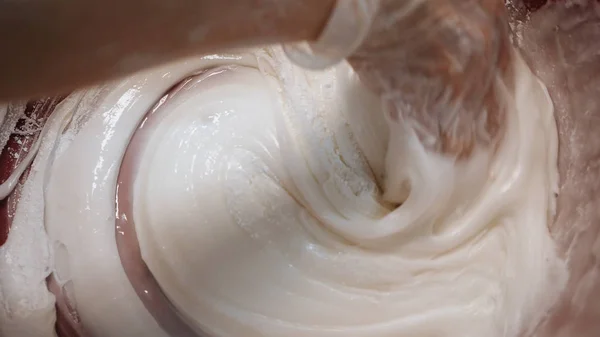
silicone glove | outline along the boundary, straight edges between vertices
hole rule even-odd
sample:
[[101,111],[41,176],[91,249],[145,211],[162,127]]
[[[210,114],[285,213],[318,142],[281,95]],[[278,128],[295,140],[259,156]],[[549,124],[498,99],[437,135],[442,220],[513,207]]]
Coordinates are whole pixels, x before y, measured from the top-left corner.
[[362,44],[349,60],[363,82],[382,97],[389,124],[413,128],[427,149],[466,158],[478,144],[484,147],[494,146],[501,137],[505,113],[497,96],[498,84],[509,83],[510,43],[508,36],[508,23],[503,2],[496,0],[446,0],[430,1],[382,0],[369,32]]

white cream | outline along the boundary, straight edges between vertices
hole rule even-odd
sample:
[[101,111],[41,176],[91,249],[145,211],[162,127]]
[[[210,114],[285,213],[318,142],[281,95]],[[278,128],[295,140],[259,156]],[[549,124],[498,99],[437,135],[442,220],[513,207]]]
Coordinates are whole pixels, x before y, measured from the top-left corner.
[[[63,284],[72,283],[70,294],[87,329],[95,336],[166,336],[139,300],[122,269],[115,242],[115,186],[121,159],[135,128],[163,92],[196,70],[222,64],[239,65],[202,81],[191,82],[163,106],[155,129],[139,157],[143,164],[136,177],[134,217],[144,259],[170,300],[193,324],[216,335],[233,337],[296,336],[416,337],[429,336],[514,336],[536,322],[552,303],[566,278],[548,231],[556,186],[556,135],[552,105],[544,87],[518,58],[516,94],[506,94],[509,117],[508,133],[495,156],[479,150],[471,161],[457,166],[448,159],[426,152],[407,128],[386,128],[378,101],[364,89],[346,64],[322,73],[307,72],[292,65],[278,49],[238,56],[200,58],[151,70],[96,89],[78,98],[79,105],[61,104],[57,114],[74,113],[70,128],[57,144],[46,180],[45,223],[52,247],[62,247],[54,268]],[[384,200],[379,187],[386,184],[386,199],[407,201],[397,209]],[[43,207],[18,212],[35,216],[39,228]],[[403,178],[409,180],[410,189],[402,189]],[[49,313],[52,308],[40,306],[40,312]],[[6,337],[20,336],[18,328]],[[11,285],[0,277],[0,286]],[[21,299],[33,296],[20,292]]]
[[[404,170],[412,188],[404,205],[390,213],[378,196],[374,179],[345,122],[347,115],[379,113],[377,106],[344,106],[346,86],[353,84],[346,66],[326,74],[308,74],[277,57],[271,62],[276,78],[262,78],[257,70],[245,69],[216,76],[174,99],[145,150],[137,182],[135,220],[144,258],[169,297],[193,322],[218,335],[229,336],[513,336],[534,324],[551,304],[566,280],[547,229],[557,182],[555,158],[556,142],[552,105],[543,86],[520,61],[515,65],[518,76],[516,95],[507,93],[509,132],[494,159],[479,151],[468,163],[456,165],[448,159],[426,152],[409,130],[392,130],[388,147],[388,169]],[[279,99],[269,97],[272,85],[281,93]]]
[[69,275],[60,277],[63,283],[72,282],[72,297],[77,304],[77,310],[88,331],[94,335],[119,335],[125,330],[132,336],[167,336],[147,312],[135,293],[124,273],[115,244],[115,187],[119,166],[130,137],[141,120],[163,93],[186,76],[199,69],[221,64],[254,62],[254,58],[239,56],[208,56],[145,72],[99,89],[97,95],[92,95],[75,114],[73,125],[75,135],[61,138],[46,186],[46,227],[52,242],[64,245],[68,255],[68,261],[59,261],[69,266]]
[[[52,252],[44,228],[44,183],[56,141],[71,116],[74,101],[79,95],[75,94],[63,104],[63,108],[49,118],[38,140],[24,162],[31,162],[35,156],[28,179],[19,192],[21,196],[14,215],[8,240],[0,249],[0,311],[0,336],[13,337],[21,336],[44,337],[55,336],[54,327],[56,316],[54,309],[54,297],[48,291],[45,280],[51,271]],[[19,165],[9,179],[1,186],[0,190],[7,191],[11,190],[27,166]],[[16,125],[17,117],[13,120],[12,126]]]

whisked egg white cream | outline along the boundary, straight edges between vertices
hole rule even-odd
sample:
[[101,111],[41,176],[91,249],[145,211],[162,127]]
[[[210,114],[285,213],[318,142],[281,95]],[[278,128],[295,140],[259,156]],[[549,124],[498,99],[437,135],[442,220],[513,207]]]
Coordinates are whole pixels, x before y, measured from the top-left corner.
[[[362,86],[347,64],[325,72],[310,73],[291,64],[278,48],[235,55],[209,56],[159,68],[85,92],[73,94],[56,111],[24,190],[38,202],[20,202],[9,241],[0,251],[3,256],[17,256],[24,242],[45,244],[52,252],[34,268],[51,267],[85,327],[92,336],[168,336],[138,297],[123,268],[115,240],[117,180],[124,155],[141,122],[144,135],[134,154],[137,164],[132,189],[132,216],[143,259],[172,305],[192,328],[213,336],[248,337],[329,337],[514,336],[538,323],[566,282],[566,273],[547,229],[552,218],[557,181],[556,163],[557,141],[552,104],[543,86],[516,56],[514,92],[504,91],[504,103],[508,109],[507,132],[495,153],[480,149],[468,160],[460,163],[425,150],[409,127],[385,121],[379,101]],[[36,336],[52,336],[52,301],[33,301],[49,294],[42,291],[44,275],[23,273],[4,257],[0,282],[3,294],[15,294],[0,307],[0,326],[11,326],[7,337],[21,336],[46,320]],[[152,111],[147,114],[168,89],[195,72]],[[23,227],[38,234],[37,242],[17,234]],[[20,256],[21,264],[32,263],[34,256]],[[14,310],[28,302],[27,310]],[[385,200],[403,201],[400,206]]]

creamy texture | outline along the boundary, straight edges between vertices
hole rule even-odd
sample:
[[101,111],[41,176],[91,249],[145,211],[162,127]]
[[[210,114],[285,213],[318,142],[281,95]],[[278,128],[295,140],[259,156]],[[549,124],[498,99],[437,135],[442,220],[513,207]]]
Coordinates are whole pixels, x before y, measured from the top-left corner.
[[[136,227],[145,260],[169,297],[191,319],[217,335],[234,336],[515,336],[546,311],[565,280],[546,227],[553,213],[552,205],[557,186],[556,159],[556,137],[551,102],[543,86],[518,58],[516,94],[506,93],[506,105],[509,111],[508,133],[499,151],[491,158],[483,152],[462,165],[425,151],[410,129],[392,128],[387,155],[388,169],[404,171],[388,172],[388,187],[406,177],[411,188],[405,203],[393,211],[381,199],[372,174],[346,124],[347,114],[378,114],[377,106],[343,104],[348,87],[358,83],[345,66],[324,75],[307,74],[284,63],[273,62],[278,81],[249,69],[230,70],[196,85],[207,87],[201,94],[177,97],[143,152],[135,202]],[[278,100],[268,93],[272,84],[281,90]],[[232,85],[217,87],[218,82],[230,79]],[[246,82],[254,84],[238,94]]]
[[[172,303],[193,327],[216,336],[246,337],[261,336],[514,336],[536,324],[563,287],[566,275],[548,232],[557,185],[555,129],[552,104],[543,86],[516,56],[514,94],[499,83],[508,113],[507,133],[496,154],[480,150],[467,162],[459,163],[424,150],[409,126],[385,120],[377,99],[364,89],[346,64],[322,73],[310,73],[292,65],[278,49],[233,56],[209,56],[151,70],[71,97],[54,113],[73,118],[57,144],[44,146],[34,165],[42,165],[30,179],[38,194],[45,190],[45,205],[21,210],[28,222],[20,222],[40,235],[44,222],[54,254],[52,268],[91,336],[167,336],[140,301],[123,270],[115,242],[115,187],[123,154],[138,125],[166,90],[199,69],[228,66],[192,77],[144,122],[152,125],[138,157],[140,168],[133,186],[135,226],[144,260]],[[49,295],[25,293],[21,287],[0,277],[2,288],[21,289],[13,303]],[[28,310],[46,315],[53,313],[46,301]],[[56,122],[47,137],[52,144],[63,124]],[[29,328],[15,323],[17,328],[6,336],[21,336]],[[52,336],[47,326],[43,332],[29,335]],[[44,276],[27,278],[40,283]],[[0,322],[16,322],[13,316]]]
[[[54,150],[55,143],[71,114],[73,107],[70,100],[46,122],[46,126],[36,146],[36,151],[29,152],[32,155],[36,154],[29,176],[19,192],[20,198],[12,222],[11,230],[7,241],[0,249],[0,303],[0,336],[53,336],[55,318],[53,297],[48,291],[45,280],[51,271],[52,261],[52,248],[44,229],[44,185],[46,170],[51,164],[50,158]],[[20,164],[8,181],[0,189],[6,190],[9,186],[14,187],[15,174],[17,179],[24,169]],[[8,115],[10,127],[14,128],[18,117]]]

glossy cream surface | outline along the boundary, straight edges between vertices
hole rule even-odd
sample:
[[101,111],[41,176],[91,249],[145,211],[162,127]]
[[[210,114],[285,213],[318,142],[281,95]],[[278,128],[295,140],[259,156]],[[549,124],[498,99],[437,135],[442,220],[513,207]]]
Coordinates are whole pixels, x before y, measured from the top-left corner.
[[[115,200],[117,179],[125,151],[141,123],[144,136],[134,154],[138,165],[133,182],[133,219],[143,259],[173,305],[190,325],[215,337],[302,336],[417,336],[515,336],[535,325],[556,299],[566,281],[566,273],[549,233],[558,181],[556,165],[557,138],[552,105],[545,88],[517,55],[514,62],[515,83],[496,83],[508,112],[506,133],[497,151],[478,149],[471,158],[461,163],[425,150],[409,123],[386,120],[378,100],[362,86],[346,63],[323,73],[308,72],[291,64],[278,48],[233,55],[208,56],[158,68],[84,92],[75,93],[58,107],[35,163],[29,183],[44,207],[20,203],[14,227],[29,225],[51,249],[47,263],[73,302],[87,331],[96,336],[167,336],[138,298],[122,266],[115,240]],[[14,307],[45,294],[26,293],[26,288],[0,273],[0,285],[14,290]],[[16,337],[32,330],[0,307],[1,321],[16,328],[6,336]],[[39,304],[28,311],[52,316],[52,306]],[[1,248],[4,253],[20,244],[18,236]],[[40,336],[53,336],[48,327]],[[44,278],[25,278],[33,284]]]

